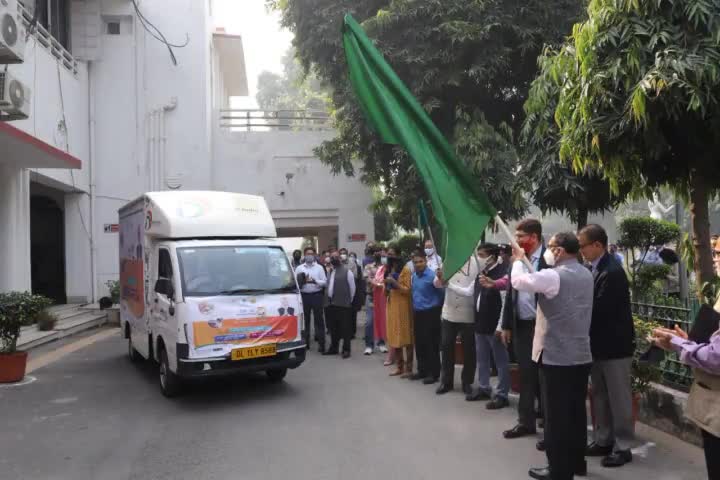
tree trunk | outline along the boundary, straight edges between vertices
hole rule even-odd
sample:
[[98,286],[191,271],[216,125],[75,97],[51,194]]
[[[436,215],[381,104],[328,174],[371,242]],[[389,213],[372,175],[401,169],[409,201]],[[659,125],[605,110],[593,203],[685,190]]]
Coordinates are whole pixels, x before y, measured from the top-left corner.
[[578,211],[577,216],[577,223],[578,231],[587,226],[589,213],[587,208],[580,207]]
[[707,186],[699,176],[692,175],[690,181],[690,208],[692,228],[693,243],[695,256],[694,263],[694,268],[696,275],[696,282],[698,289],[698,297],[702,299],[701,289],[704,284],[710,281],[714,278],[714,274],[712,254],[710,247],[710,227],[708,202],[709,198]]

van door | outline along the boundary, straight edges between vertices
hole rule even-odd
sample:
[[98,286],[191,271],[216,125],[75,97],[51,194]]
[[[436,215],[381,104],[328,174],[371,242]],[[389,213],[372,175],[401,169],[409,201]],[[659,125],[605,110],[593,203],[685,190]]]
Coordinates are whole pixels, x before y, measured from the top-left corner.
[[[171,253],[167,246],[158,246],[156,251],[157,265],[154,270],[155,274],[153,281],[154,288],[152,293],[153,301],[151,308],[151,329],[155,342],[159,338],[163,339],[171,368],[175,367],[175,350],[177,334],[177,325],[174,314],[174,306],[177,293],[175,287],[175,276]],[[158,352],[156,350],[155,354],[157,359]]]

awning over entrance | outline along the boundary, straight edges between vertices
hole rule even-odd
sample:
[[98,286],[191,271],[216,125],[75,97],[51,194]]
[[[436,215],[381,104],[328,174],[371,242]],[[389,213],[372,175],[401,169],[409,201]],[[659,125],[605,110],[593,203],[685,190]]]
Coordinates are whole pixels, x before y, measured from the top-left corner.
[[81,160],[17,128],[6,122],[0,122],[0,163],[12,165],[23,168],[48,168],[81,169]]

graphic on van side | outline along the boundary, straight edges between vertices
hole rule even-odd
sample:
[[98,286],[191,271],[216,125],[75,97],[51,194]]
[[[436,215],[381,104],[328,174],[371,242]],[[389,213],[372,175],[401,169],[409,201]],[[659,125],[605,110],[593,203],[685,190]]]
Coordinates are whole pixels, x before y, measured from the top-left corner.
[[142,209],[124,218],[120,225],[119,239],[120,263],[121,308],[136,319],[143,318],[145,311],[145,285],[143,243],[143,227],[144,217]]

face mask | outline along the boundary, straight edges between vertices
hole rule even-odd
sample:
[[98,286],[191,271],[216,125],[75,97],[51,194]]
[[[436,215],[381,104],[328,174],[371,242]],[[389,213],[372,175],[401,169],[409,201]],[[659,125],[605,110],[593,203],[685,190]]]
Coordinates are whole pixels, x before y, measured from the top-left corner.
[[554,266],[556,263],[556,259],[554,253],[549,249],[547,249],[544,253],[543,257],[545,261],[548,266]]
[[484,270],[488,263],[488,258],[483,258],[478,256],[477,259],[477,263],[478,267],[480,270]]
[[388,262],[388,258],[386,257],[381,257],[381,264],[383,265],[387,265]]
[[329,263],[330,261],[330,257],[325,257],[325,263]]
[[301,255],[294,255],[294,259],[299,261],[302,258]]
[[434,249],[432,248],[427,248],[423,251],[425,251],[426,256],[432,256],[434,253]]
[[528,256],[532,255],[533,252],[534,254],[534,246],[532,242],[532,240],[526,239],[523,240],[518,242],[518,244],[525,252]]
[[375,255],[374,256],[374,260],[377,262],[381,262],[382,256],[379,254]]
[[310,265],[314,263],[315,262],[315,258],[312,256],[306,256],[304,259],[305,263],[308,265]]
[[341,254],[340,257],[341,261],[345,262],[346,261],[348,260],[348,255],[346,254]]

